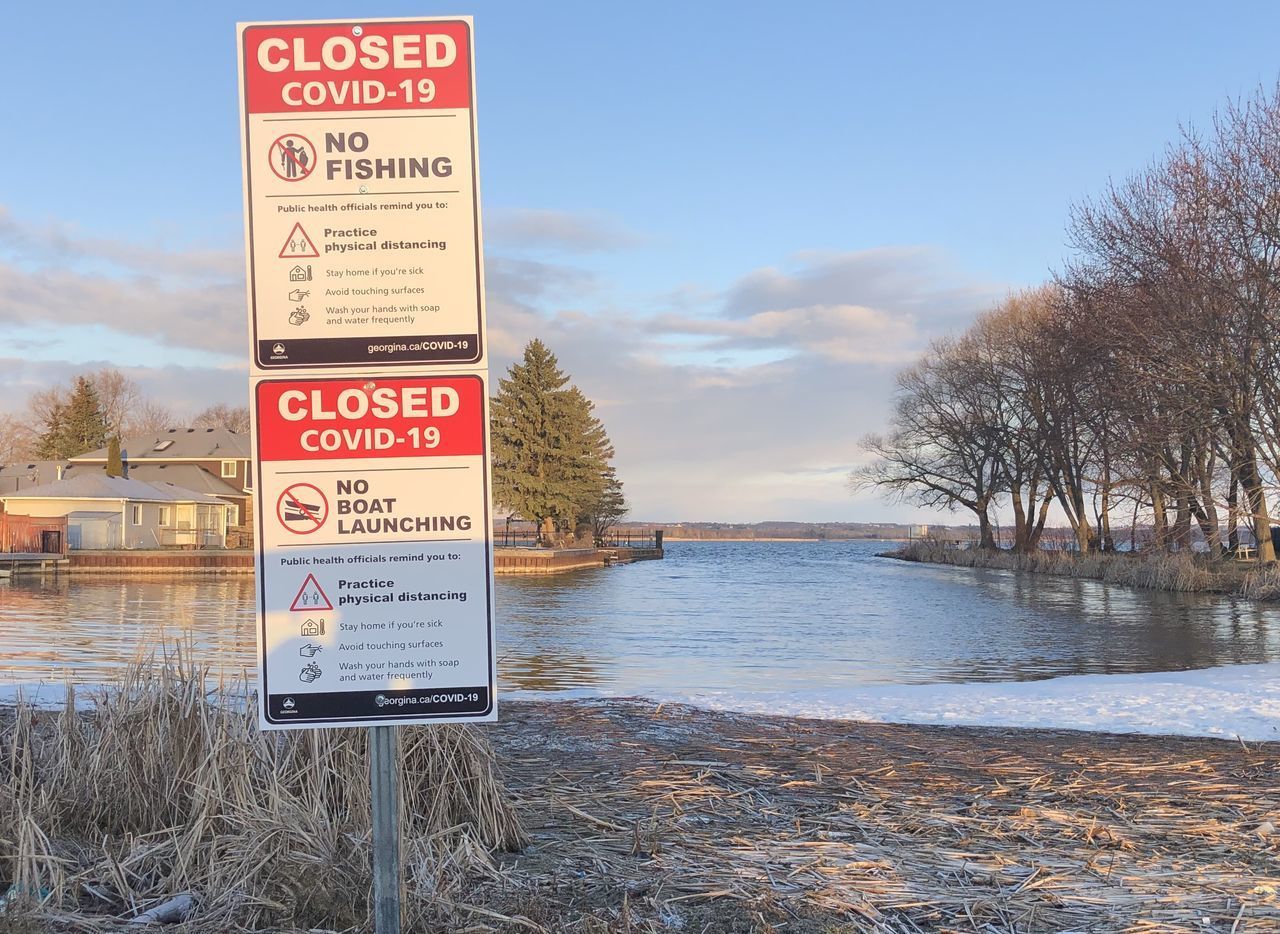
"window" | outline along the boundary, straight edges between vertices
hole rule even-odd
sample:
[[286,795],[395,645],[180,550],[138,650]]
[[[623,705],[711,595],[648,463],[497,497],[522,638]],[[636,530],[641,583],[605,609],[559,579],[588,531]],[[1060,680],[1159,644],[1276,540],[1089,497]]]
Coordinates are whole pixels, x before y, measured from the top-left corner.
[[243,487],[244,490],[253,490],[253,470],[246,464],[245,477]]
[[131,505],[131,521],[132,525],[139,526],[142,524],[142,505]]
[[227,520],[228,526],[236,526],[240,525],[240,513],[239,506],[235,505],[231,505],[228,509],[227,516]]
[[172,525],[172,506],[159,506],[159,525],[163,527],[168,527]]
[[154,446],[152,450],[155,452],[163,452],[174,444],[173,439],[166,439]]
[[221,463],[221,477],[225,479],[228,478],[235,478],[237,475],[237,462],[234,460],[223,460]]

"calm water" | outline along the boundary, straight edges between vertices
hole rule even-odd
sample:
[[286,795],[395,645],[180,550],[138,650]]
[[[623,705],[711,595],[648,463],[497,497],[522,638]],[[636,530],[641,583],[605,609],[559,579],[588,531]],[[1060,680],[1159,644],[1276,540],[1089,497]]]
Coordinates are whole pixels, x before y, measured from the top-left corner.
[[[1080,673],[1158,671],[1280,659],[1280,610],[1219,598],[1157,594],[1064,579],[906,564],[874,557],[874,543],[670,543],[666,560],[545,578],[498,578],[500,672],[504,687],[543,690],[598,688],[614,693],[661,693],[665,690],[783,690],[864,684],[1019,680]],[[97,683],[139,652],[189,639],[199,662],[231,674],[253,665],[254,628],[252,580],[73,580],[0,582],[0,683],[68,677]]]

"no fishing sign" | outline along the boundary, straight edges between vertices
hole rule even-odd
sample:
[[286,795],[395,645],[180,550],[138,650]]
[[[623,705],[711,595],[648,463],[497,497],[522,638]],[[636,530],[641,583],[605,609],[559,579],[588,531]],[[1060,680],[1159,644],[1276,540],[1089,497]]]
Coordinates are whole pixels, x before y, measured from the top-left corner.
[[384,378],[258,379],[253,388],[257,460],[258,580],[261,717],[266,728],[495,720],[495,663],[486,381],[482,374],[426,375]]
[[344,371],[484,366],[484,305],[471,18],[240,24],[239,32],[240,92],[252,373],[329,370]]

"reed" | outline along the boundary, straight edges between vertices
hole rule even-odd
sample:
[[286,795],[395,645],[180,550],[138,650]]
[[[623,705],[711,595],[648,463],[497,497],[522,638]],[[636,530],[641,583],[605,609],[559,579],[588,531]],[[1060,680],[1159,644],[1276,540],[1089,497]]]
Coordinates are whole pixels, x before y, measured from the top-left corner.
[[[3,923],[39,923],[55,929],[109,927],[177,894],[191,893],[196,903],[187,930],[353,930],[367,927],[370,907],[370,811],[366,730],[354,729],[259,733],[252,698],[242,684],[209,691],[204,671],[185,669],[180,658],[164,664],[135,663],[114,687],[97,695],[87,707],[70,686],[61,712],[37,711],[20,701],[0,734],[0,885],[11,893]],[[525,834],[501,783],[491,748],[483,734],[472,728],[441,725],[401,729],[400,791],[409,924],[423,923],[433,898],[491,870],[489,851],[521,846]]]
[[1037,551],[1025,555],[1003,550],[959,549],[931,541],[911,542],[886,556],[909,561],[966,567],[1024,571],[1100,581],[1146,589],[1192,593],[1196,592],[1236,594],[1253,599],[1280,599],[1280,575],[1272,569],[1243,573],[1231,563],[1186,553],[1148,555],[1136,554],[1088,554],[1083,556],[1063,551]]

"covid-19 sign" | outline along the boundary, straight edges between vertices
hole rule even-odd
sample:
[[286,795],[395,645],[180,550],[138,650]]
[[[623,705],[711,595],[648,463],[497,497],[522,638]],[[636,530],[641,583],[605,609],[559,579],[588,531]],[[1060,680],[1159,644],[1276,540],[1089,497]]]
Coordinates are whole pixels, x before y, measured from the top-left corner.
[[269,727],[492,719],[494,711],[494,660],[486,386],[482,375],[427,375],[365,378],[258,379],[254,388],[257,461],[257,515],[262,717]]
[[253,372],[442,366],[484,366],[484,319],[471,21],[466,18],[435,20],[249,24],[240,26],[241,104]]

